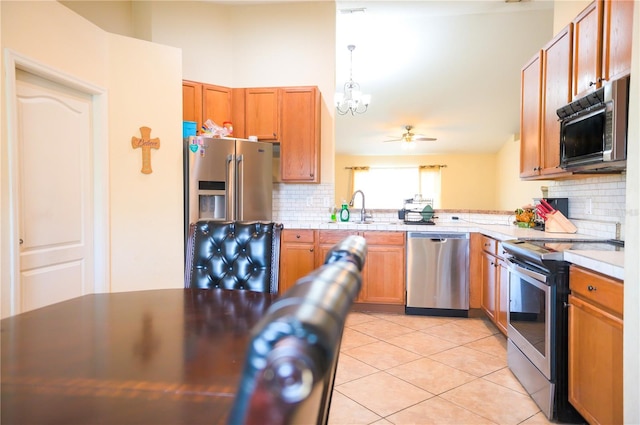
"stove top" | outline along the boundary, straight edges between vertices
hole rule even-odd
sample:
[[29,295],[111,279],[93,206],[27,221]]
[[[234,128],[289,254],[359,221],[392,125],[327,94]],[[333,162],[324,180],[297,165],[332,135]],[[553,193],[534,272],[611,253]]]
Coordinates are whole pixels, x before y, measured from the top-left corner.
[[591,240],[585,239],[532,239],[530,240],[510,240],[502,242],[504,250],[516,257],[523,257],[537,262],[552,261],[562,261],[564,256],[562,252],[570,250],[624,251],[624,241],[596,239]]

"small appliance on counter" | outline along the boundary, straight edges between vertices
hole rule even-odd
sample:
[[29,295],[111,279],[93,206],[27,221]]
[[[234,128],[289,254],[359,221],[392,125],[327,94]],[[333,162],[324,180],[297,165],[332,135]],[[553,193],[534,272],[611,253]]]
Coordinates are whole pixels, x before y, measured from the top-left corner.
[[434,225],[433,216],[434,216],[433,203],[433,199],[423,199],[421,195],[416,195],[413,199],[405,199],[403,209],[398,211],[398,218],[404,221],[405,224],[417,224]]

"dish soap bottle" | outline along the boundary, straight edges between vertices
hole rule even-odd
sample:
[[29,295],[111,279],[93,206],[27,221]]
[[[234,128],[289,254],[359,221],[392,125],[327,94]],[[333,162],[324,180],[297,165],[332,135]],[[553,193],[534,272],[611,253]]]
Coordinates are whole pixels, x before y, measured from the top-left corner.
[[342,203],[342,208],[340,212],[340,221],[343,222],[348,222],[349,220],[350,215],[347,202],[344,199]]

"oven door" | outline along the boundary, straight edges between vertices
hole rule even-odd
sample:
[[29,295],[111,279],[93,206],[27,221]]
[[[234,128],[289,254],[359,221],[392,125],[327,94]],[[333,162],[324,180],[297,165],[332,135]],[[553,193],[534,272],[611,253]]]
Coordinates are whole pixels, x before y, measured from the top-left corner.
[[538,272],[524,267],[511,261],[509,285],[510,296],[507,332],[508,337],[536,367],[551,381],[551,299],[552,287],[547,284],[547,276]]

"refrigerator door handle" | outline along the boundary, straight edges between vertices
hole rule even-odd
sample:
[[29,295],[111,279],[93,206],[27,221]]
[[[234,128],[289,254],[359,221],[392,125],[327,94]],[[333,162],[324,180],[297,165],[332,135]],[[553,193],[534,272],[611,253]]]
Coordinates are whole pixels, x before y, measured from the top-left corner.
[[227,181],[225,197],[226,211],[226,220],[232,221],[235,220],[234,202],[235,182],[235,177],[233,174],[235,168],[233,163],[235,154],[228,154],[226,160],[226,177]]
[[240,220],[244,220],[244,205],[243,207],[244,199],[244,154],[239,154],[236,159],[236,165],[237,179],[236,183],[237,187],[236,192],[237,196],[236,201],[236,215],[235,219]]

